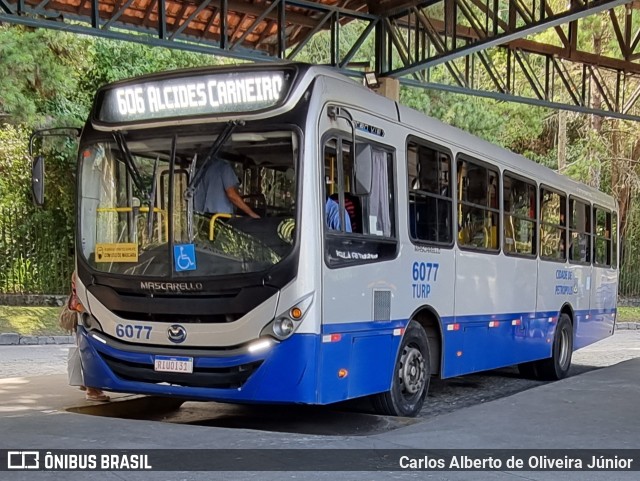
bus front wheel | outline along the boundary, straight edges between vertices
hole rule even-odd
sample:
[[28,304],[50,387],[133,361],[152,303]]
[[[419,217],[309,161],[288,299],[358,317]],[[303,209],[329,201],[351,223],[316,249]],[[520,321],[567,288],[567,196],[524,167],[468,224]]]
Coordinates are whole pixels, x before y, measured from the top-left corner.
[[428,390],[430,378],[430,363],[428,337],[420,324],[415,321],[410,321],[404,335],[394,367],[392,385],[389,391],[375,395],[373,399],[374,407],[378,413],[388,415],[413,417],[419,413],[424,403]]

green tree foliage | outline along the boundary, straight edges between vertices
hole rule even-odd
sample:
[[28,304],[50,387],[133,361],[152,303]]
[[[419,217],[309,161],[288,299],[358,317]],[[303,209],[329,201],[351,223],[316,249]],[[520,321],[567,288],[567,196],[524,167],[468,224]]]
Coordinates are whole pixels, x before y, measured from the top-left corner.
[[55,292],[67,285],[72,268],[73,226],[73,197],[74,185],[68,164],[70,157],[68,152],[51,155],[48,181],[50,185],[47,209],[37,209],[32,205],[30,186],[30,162],[24,149],[30,135],[25,127],[6,124],[0,127],[0,289],[4,292]]
[[[24,251],[15,261],[1,265],[0,290],[63,291],[67,288],[73,249],[76,153],[73,142],[47,143],[47,205],[39,211],[31,206],[29,163],[26,154],[28,133],[35,128],[69,125],[81,126],[87,117],[96,90],[106,83],[150,72],[188,67],[237,62],[206,55],[51,31],[0,25],[0,126],[0,166],[0,254],[7,256]],[[558,136],[560,125],[555,112],[542,108],[432,90],[401,88],[401,103],[532,159],[553,169],[558,169]],[[640,245],[640,204],[639,200],[640,128],[632,123],[568,113],[566,125],[566,150],[563,155],[563,173],[611,193],[621,202],[621,218],[628,244]],[[578,48],[588,51],[600,51],[608,55],[621,54],[609,19],[596,15],[580,21]],[[330,37],[328,32],[320,32],[304,47],[298,56],[300,60],[318,64],[330,63]],[[341,25],[339,52],[343,57],[366,29],[366,21]],[[374,66],[373,32],[352,61]],[[562,45],[554,28],[532,35],[533,40]],[[442,83],[451,82],[450,74],[441,66],[431,69],[430,81]],[[507,58],[500,49],[489,52],[495,65],[503,65]],[[640,266],[640,250],[628,261],[627,272]],[[635,286],[628,284],[625,292],[640,296],[639,278]],[[23,240],[39,245],[49,241],[52,246],[29,250]],[[556,11],[566,4],[560,0],[549,0],[548,4]],[[490,88],[490,78],[478,78],[478,86]],[[619,19],[624,17],[623,6],[615,9]],[[432,7],[434,16],[441,15],[439,4]],[[7,287],[8,279],[13,279],[13,287]],[[539,59],[530,58],[534,68]],[[7,237],[10,228],[14,233]]]
[[87,52],[90,68],[86,68],[79,86],[82,93],[88,96],[87,100],[89,105],[97,87],[119,80],[149,73],[184,68],[211,65],[217,65],[230,62],[223,62],[220,58],[209,55],[157,47],[152,47],[142,44],[102,39],[94,39],[89,47]]
[[84,113],[75,102],[79,64],[87,40],[70,34],[45,30],[33,30],[23,27],[7,26],[0,26],[0,110],[4,121],[16,124],[23,123],[27,125],[48,125],[78,121]]

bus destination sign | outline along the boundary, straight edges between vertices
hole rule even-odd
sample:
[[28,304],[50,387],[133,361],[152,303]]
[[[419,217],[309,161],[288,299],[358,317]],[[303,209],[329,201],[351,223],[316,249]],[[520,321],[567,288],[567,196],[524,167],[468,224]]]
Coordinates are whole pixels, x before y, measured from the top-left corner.
[[252,112],[276,106],[283,100],[288,89],[289,72],[280,71],[248,71],[231,73],[207,74],[177,78],[172,78],[122,85],[106,91],[103,96],[96,120],[102,123],[114,124],[206,115]]

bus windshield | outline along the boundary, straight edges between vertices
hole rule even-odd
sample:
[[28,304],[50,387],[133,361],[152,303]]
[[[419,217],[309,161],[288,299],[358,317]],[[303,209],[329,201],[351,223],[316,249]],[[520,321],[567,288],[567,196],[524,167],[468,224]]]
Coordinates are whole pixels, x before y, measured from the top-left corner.
[[114,135],[113,139],[84,146],[80,151],[81,177],[79,206],[82,255],[91,267],[100,272],[159,278],[191,278],[229,275],[263,271],[278,263],[292,251],[295,242],[297,149],[298,139],[294,131],[234,132],[215,146],[216,135],[199,135],[136,136]]

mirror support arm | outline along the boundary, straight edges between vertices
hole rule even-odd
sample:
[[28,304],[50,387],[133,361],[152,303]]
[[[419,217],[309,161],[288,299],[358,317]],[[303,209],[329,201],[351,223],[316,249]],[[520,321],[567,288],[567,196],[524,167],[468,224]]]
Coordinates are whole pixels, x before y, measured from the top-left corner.
[[[352,134],[352,158],[355,162],[356,154],[356,126],[352,115],[345,107],[329,106],[327,110],[327,115],[333,120],[342,119],[348,122],[351,128]],[[342,143],[338,148],[339,156],[339,164],[340,168],[338,174],[340,188],[338,193],[339,203],[339,211],[340,227],[342,231],[346,231],[345,208],[343,161]]]

